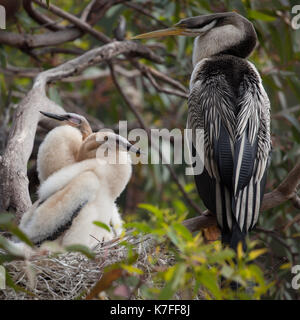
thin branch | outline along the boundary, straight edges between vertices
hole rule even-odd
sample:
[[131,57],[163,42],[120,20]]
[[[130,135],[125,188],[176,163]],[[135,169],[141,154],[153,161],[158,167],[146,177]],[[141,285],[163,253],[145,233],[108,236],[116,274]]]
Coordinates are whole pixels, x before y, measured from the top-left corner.
[[132,8],[138,12],[139,12],[144,15],[156,21],[157,23],[166,28],[170,27],[162,21],[158,19],[154,16],[151,13],[151,12],[146,9],[142,6],[138,4],[130,2],[126,2],[128,3],[125,3],[125,6]]
[[[148,137],[149,142],[151,142],[151,137],[150,130],[146,124],[143,118],[139,112],[131,102],[119,84],[117,80],[113,65],[109,64],[113,81],[117,89],[129,108],[133,113],[136,117],[141,126],[146,132]],[[202,214],[201,210],[198,206],[189,196],[186,192],[178,179],[178,178],[174,170],[165,160],[164,156],[159,146],[153,145],[153,147],[157,149],[158,152],[160,157],[163,161],[167,167],[172,177],[172,178],[178,187],[183,196],[187,202],[198,214]]]
[[40,0],[31,0],[40,6],[45,9],[47,9],[56,15],[69,21],[82,30],[92,35],[100,41],[104,43],[108,43],[111,42],[111,39],[101,32],[98,31],[92,28],[89,24],[84,21],[52,4],[49,5],[49,8],[45,3],[38,1]]
[[90,11],[90,13],[87,17],[87,18],[86,22],[91,25],[95,25],[104,15],[105,12],[110,8],[115,5],[128,1],[130,0],[96,0]]
[[293,251],[293,248],[288,244],[284,241],[284,237],[283,237],[275,231],[274,230],[270,230],[260,227],[256,227],[255,230],[259,232],[262,232],[269,235],[275,240],[288,250],[291,256],[293,265],[294,265],[297,263],[297,259],[298,253]]
[[180,91],[168,88],[164,88],[158,84],[150,72],[146,72],[146,77],[148,78],[150,82],[158,92],[166,93],[167,94],[174,95],[178,96],[182,98],[188,98],[188,94],[184,93],[183,93]]
[[6,68],[0,68],[0,72],[4,73],[5,74],[11,75],[19,77],[26,77],[31,78],[35,77],[38,73],[42,71],[41,69],[37,68],[26,68],[11,66],[12,65],[7,65]]
[[55,46],[57,47],[48,47],[37,49],[36,48],[33,52],[38,56],[39,56],[47,54],[56,54],[58,53],[76,55],[81,55],[86,51],[80,48],[75,47],[69,48],[63,48],[59,47]]
[[160,80],[165,82],[180,90],[188,95],[189,91],[187,88],[178,81],[157,70],[153,68],[146,66],[145,70],[150,73],[155,77]]
[[191,232],[199,231],[199,230],[213,226],[215,226],[217,225],[217,221],[215,215],[214,215],[207,210],[206,210],[199,216],[188,219],[184,221],[183,222],[182,224]]
[[275,207],[278,206],[284,202],[291,199],[294,195],[296,191],[296,189],[300,181],[300,163],[299,161],[289,173],[285,179],[281,182],[277,188],[273,191],[264,195],[263,203],[260,211],[264,211]]
[[33,35],[29,34],[19,34],[11,32],[0,30],[0,43],[19,48],[35,48],[49,46],[54,46],[74,40],[81,36],[84,33],[76,28],[68,28],[68,29],[55,32],[48,32],[46,33]]
[[34,9],[32,4],[32,0],[23,0],[23,6],[25,10],[30,17],[41,25],[50,30],[55,31],[61,30],[65,30],[66,28],[67,27],[59,25],[56,23],[58,22],[51,19],[45,15]]
[[[47,33],[33,35],[29,34],[21,34],[0,30],[0,43],[19,48],[24,49],[30,49],[42,47],[55,46],[74,40],[80,37],[84,34],[84,29],[86,29],[90,32],[96,32],[95,36],[103,40],[105,44],[109,38],[99,32],[95,31],[91,31],[90,26],[97,22],[101,17],[103,17],[107,10],[113,5],[125,1],[119,0],[109,0],[101,1],[97,0],[95,4],[92,8],[92,14],[94,18],[88,21],[89,25],[74,16],[56,7],[59,10],[56,10],[56,14],[74,23],[77,27],[68,28],[54,32],[45,32]],[[33,1],[41,6],[43,6],[41,2],[37,1]],[[80,30],[78,27],[81,25]],[[44,5],[47,10],[47,6]],[[52,7],[53,10],[53,4]]]
[[300,214],[298,214],[290,221],[289,221],[283,229],[284,232],[286,232],[290,227],[296,223],[300,222]]
[[88,17],[91,12],[93,8],[93,7],[97,1],[98,0],[92,0],[85,8],[81,14],[81,15],[80,19],[84,22],[86,22]]
[[150,75],[154,76],[152,77],[151,77],[156,86],[157,86],[157,84],[153,77],[154,77],[176,88],[182,92],[180,92],[176,91],[177,95],[179,95],[182,97],[187,98],[188,96],[188,92],[189,92],[186,87],[181,84],[180,82],[175,80],[171,78],[165,74],[155,69],[142,64],[139,61],[131,60],[131,64],[136,68],[144,75],[147,77]]

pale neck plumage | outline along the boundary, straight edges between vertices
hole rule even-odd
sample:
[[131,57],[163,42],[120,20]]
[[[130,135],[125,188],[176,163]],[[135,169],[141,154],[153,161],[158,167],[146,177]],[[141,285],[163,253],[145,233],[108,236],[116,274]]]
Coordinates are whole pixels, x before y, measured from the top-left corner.
[[228,24],[230,25],[225,25],[212,29],[207,33],[203,35],[196,37],[194,41],[193,56],[193,67],[200,61],[205,58],[207,58],[222,52],[226,51],[232,47],[237,46],[242,42],[245,37],[245,30],[243,24],[240,25],[238,29],[235,25]]

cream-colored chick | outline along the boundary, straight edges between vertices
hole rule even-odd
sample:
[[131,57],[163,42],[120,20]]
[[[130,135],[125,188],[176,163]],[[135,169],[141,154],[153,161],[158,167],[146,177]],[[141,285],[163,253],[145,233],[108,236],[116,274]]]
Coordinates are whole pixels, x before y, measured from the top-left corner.
[[[93,133],[88,125],[82,125],[84,118],[75,114],[57,115],[43,113],[47,116],[66,122],[68,125],[58,127],[49,132],[39,149],[37,161],[38,174],[41,184],[38,193],[38,200],[23,216],[20,223],[20,227],[36,245],[48,241],[54,241],[61,245],[82,244],[92,248],[100,242],[112,239],[115,234],[120,235],[122,231],[122,221],[115,202],[128,183],[132,173],[131,159],[128,151],[139,153],[140,151],[129,143],[125,138],[111,132],[101,132]],[[93,221],[99,221],[111,227],[111,232],[95,225]]]

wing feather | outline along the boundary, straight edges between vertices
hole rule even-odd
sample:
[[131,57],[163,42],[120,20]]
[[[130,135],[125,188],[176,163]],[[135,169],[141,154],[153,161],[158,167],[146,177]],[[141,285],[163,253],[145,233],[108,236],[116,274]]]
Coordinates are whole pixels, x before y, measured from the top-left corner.
[[[201,69],[197,69],[197,76],[193,75],[193,79],[189,101],[188,127],[193,130],[202,129],[204,133],[204,143],[203,150],[196,150],[197,154],[204,153],[204,173],[195,175],[195,179],[199,194],[208,209],[216,213],[218,222],[221,227],[231,229],[233,225],[233,218],[237,222],[241,231],[246,231],[253,227],[257,221],[264,187],[267,167],[271,148],[270,129],[270,104],[258,74],[253,66],[249,63],[249,69],[253,71],[245,74],[240,84],[238,99],[234,94],[233,90],[222,74],[215,74],[205,78],[201,73]],[[207,193],[206,187],[201,187],[201,183],[205,183],[209,190],[214,190],[213,199]],[[208,202],[205,198],[211,198]]]

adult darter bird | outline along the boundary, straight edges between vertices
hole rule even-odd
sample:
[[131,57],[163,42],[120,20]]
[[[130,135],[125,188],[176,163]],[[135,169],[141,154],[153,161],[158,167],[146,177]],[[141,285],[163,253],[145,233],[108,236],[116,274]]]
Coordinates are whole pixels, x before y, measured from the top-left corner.
[[[173,35],[195,36],[192,60],[193,70],[190,81],[190,93],[188,101],[188,113],[187,128],[192,129],[192,156],[199,160],[204,157],[204,163],[202,171],[194,171],[194,177],[198,192],[206,207],[217,216],[217,221],[222,233],[222,242],[236,250],[238,243],[242,242],[244,250],[246,249],[245,239],[248,232],[254,227],[258,220],[261,203],[263,198],[271,149],[270,124],[270,103],[267,95],[263,87],[261,78],[255,66],[246,59],[253,51],[257,42],[257,36],[252,23],[242,16],[233,12],[204,15],[183,19],[173,27],[136,36],[132,39],[152,38]],[[203,139],[203,148],[196,148],[196,139]],[[203,136],[196,136],[197,129],[201,132]]]

